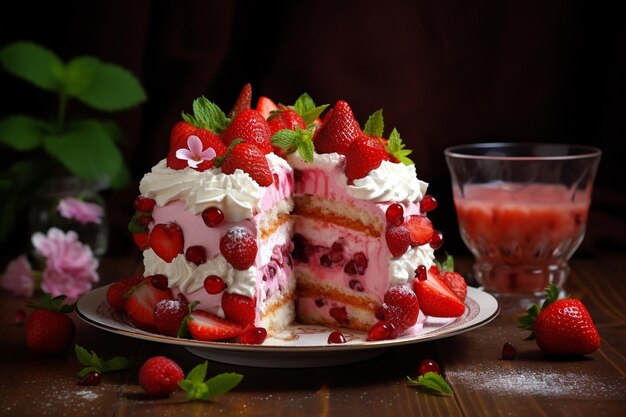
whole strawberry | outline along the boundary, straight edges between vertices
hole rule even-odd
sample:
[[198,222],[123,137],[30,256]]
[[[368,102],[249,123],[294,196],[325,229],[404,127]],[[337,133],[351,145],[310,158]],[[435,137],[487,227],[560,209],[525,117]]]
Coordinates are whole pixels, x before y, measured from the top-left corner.
[[220,138],[225,145],[228,146],[237,139],[241,139],[245,142],[256,145],[264,155],[272,151],[271,138],[271,133],[270,128],[266,120],[260,112],[254,109],[246,109],[236,114],[226,129],[221,133]]
[[346,161],[345,172],[349,182],[367,176],[369,172],[379,167],[383,160],[389,160],[389,156],[385,148],[377,138],[363,135],[353,140],[348,147],[346,153]]
[[66,297],[62,295],[52,298],[50,294],[45,293],[39,303],[29,303],[30,307],[34,308],[34,312],[30,313],[25,323],[25,338],[26,346],[31,352],[51,354],[59,354],[66,350],[71,343],[75,333],[75,326],[73,322],[67,314],[74,310],[76,304],[62,304]]
[[335,152],[340,154],[345,155],[352,141],[364,134],[354,116],[353,112],[347,102],[339,100],[332,109],[332,113],[324,118],[322,125],[314,137],[315,149],[318,153],[331,153]]
[[251,108],[252,87],[250,83],[246,83],[243,87],[231,110],[228,114],[229,117],[232,117],[237,114],[243,111]]
[[233,174],[237,168],[249,174],[252,179],[262,186],[268,186],[272,184],[274,180],[267,160],[264,153],[258,147],[252,143],[246,142],[236,142],[229,149],[223,159],[218,160],[217,164],[221,167],[223,173],[228,174]]
[[155,397],[165,397],[170,395],[179,388],[179,382],[185,378],[184,372],[176,362],[164,356],[156,356],[148,359],[141,367],[139,371],[139,384],[148,395]]
[[304,121],[300,115],[295,111],[289,108],[283,108],[278,111],[271,114],[267,120],[272,135],[279,131],[284,129],[295,130],[298,128],[305,129],[306,125]]
[[519,319],[520,328],[534,332],[525,340],[536,340],[538,346],[545,354],[559,356],[580,356],[592,353],[600,348],[600,337],[588,311],[580,300],[568,298],[558,299],[559,290],[551,284],[545,289],[548,296],[542,305],[541,309],[536,305],[531,306],[528,310],[526,315]]

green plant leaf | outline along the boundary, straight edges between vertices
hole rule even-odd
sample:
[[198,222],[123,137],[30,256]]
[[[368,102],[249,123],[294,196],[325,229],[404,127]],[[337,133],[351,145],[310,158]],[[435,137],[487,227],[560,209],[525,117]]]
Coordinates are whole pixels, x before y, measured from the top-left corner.
[[121,153],[100,123],[94,120],[85,120],[70,124],[66,132],[54,135],[48,135],[44,137],[44,149],[52,156],[58,160],[72,173],[84,179],[91,180],[106,181],[107,185],[120,170],[123,162]]
[[424,389],[428,392],[441,395],[452,396],[453,392],[451,388],[445,380],[445,379],[438,374],[434,372],[429,371],[423,375],[419,376],[417,380],[412,379],[407,376],[407,385],[412,386],[416,386],[419,388]]
[[203,382],[206,375],[208,366],[208,362],[206,361],[201,364],[200,364],[195,367],[187,374],[186,379],[194,383],[196,383]]
[[71,96],[75,97],[87,105],[98,110],[107,111],[117,111],[132,107],[146,100],[146,94],[142,86],[134,75],[126,69],[117,65],[103,62],[94,57],[83,56],[72,59],[67,65],[65,80],[65,91]]
[[407,156],[413,152],[409,149],[405,149],[405,145],[402,140],[399,133],[395,127],[390,134],[387,147],[387,151],[392,155],[396,157],[399,161],[406,165],[413,165],[413,161]]
[[329,105],[327,104],[316,106],[314,101],[307,93],[303,93],[296,101],[293,107],[296,112],[301,116],[304,122],[307,127],[311,125]]
[[229,391],[235,387],[240,383],[243,378],[243,375],[235,373],[223,373],[215,376],[206,381],[206,384],[208,388],[208,398],[213,397],[224,394]]
[[60,91],[64,72],[64,65],[58,56],[51,51],[33,42],[22,41],[18,41],[5,46],[0,51],[0,62],[6,71],[15,76],[23,79],[42,89],[52,91]]
[[81,346],[76,344],[75,347],[75,353],[78,360],[82,365],[87,366],[93,366],[92,356],[86,349]]
[[38,120],[28,116],[22,115],[12,115],[0,120],[0,142],[18,151],[28,151],[33,150],[41,146],[43,142],[43,137],[45,133],[45,124]]
[[379,109],[371,115],[369,117],[364,127],[363,131],[366,135],[378,137],[383,138],[384,127],[383,110]]

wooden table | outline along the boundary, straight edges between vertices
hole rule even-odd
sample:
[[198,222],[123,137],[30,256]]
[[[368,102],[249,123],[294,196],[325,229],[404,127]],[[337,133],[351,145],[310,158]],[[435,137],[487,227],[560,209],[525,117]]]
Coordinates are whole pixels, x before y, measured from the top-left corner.
[[[268,369],[236,366],[209,362],[209,374],[234,371],[244,375],[243,381],[235,390],[209,402],[186,402],[181,391],[169,398],[156,400],[145,397],[137,382],[137,369],[104,376],[101,386],[89,387],[78,385],[76,374],[81,367],[71,351],[60,357],[42,357],[28,352],[24,347],[22,327],[14,324],[15,311],[24,306],[24,300],[12,299],[6,294],[0,295],[0,416],[228,416],[530,416],[626,416],[626,259],[615,256],[600,260],[573,260],[573,271],[566,287],[567,291],[587,305],[602,337],[602,348],[597,352],[581,360],[552,361],[544,358],[534,343],[521,341],[526,334],[516,328],[516,314],[504,313],[485,326],[463,334],[431,342],[395,347],[368,361],[347,365],[309,369]],[[94,328],[75,317],[77,332],[75,342],[107,358],[116,355],[164,355],[172,357],[187,371],[202,361],[183,348],[119,336]],[[406,375],[416,377],[419,361],[429,357],[438,359],[455,394],[453,398],[425,394],[405,385]],[[135,268],[132,260],[106,259],[101,267],[102,285]],[[500,360],[501,347],[510,340],[519,351],[515,361]]]

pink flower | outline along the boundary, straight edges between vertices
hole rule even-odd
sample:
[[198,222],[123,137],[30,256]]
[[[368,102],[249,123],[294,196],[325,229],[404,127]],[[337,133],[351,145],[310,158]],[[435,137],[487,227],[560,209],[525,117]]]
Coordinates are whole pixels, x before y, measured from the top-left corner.
[[68,197],[59,201],[58,210],[61,215],[66,218],[75,220],[82,224],[91,223],[101,224],[103,213],[103,209],[100,205],[93,203],[85,202],[72,197]]
[[90,248],[79,241],[78,236],[73,230],[65,233],[57,228],[51,228],[46,235],[36,232],[32,237],[32,242],[38,254],[46,259],[46,266],[42,276],[41,290],[50,293],[54,296],[65,295],[70,299],[75,299],[92,288],[92,283],[99,281],[99,277],[97,272],[98,262],[94,257]]
[[25,297],[31,297],[34,290],[34,272],[33,272],[30,264],[25,255],[21,255],[9,263],[4,274],[1,279],[1,286],[18,296]]
[[217,155],[214,149],[209,147],[205,150],[202,149],[203,145],[199,137],[195,135],[190,135],[187,140],[187,148],[181,148],[176,151],[176,158],[187,161],[188,166],[195,169],[201,163],[205,160],[212,160]]

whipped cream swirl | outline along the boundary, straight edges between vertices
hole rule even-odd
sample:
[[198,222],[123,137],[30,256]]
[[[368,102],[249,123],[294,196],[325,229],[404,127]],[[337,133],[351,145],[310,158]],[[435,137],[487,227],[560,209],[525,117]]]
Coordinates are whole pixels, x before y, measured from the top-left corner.
[[434,263],[434,251],[429,243],[421,246],[411,248],[404,254],[400,257],[392,259],[389,266],[389,272],[391,279],[391,286],[403,284],[407,284],[411,279],[415,277],[415,271],[419,265],[424,265],[428,270]]
[[405,165],[401,163],[395,163],[388,161],[382,161],[381,165],[377,168],[369,172],[367,176],[353,181],[353,185],[347,185],[347,193],[354,198],[379,202],[387,202],[389,201],[411,203],[421,200],[426,191],[428,184],[418,179],[414,165]]

